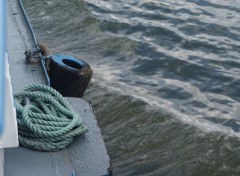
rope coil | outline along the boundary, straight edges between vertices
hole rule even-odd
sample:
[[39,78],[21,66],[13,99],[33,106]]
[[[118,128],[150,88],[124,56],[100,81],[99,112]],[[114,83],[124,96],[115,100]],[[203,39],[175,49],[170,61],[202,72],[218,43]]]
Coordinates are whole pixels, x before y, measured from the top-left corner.
[[[64,148],[72,142],[74,137],[84,133],[89,130],[83,126],[81,118],[73,109],[71,106],[62,95],[52,88],[48,86],[41,84],[34,84],[29,86],[28,86],[14,95],[16,105],[19,139],[20,145],[24,147],[40,151],[57,151]],[[28,97],[30,100],[30,104],[24,105],[24,97]]]

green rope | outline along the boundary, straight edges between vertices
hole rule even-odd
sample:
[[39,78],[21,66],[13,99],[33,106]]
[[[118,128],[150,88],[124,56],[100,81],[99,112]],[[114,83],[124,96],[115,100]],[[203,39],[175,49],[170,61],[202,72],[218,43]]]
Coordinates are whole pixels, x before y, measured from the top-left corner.
[[[16,105],[17,115],[18,128],[19,140],[21,146],[32,149],[40,151],[57,151],[64,148],[72,142],[74,137],[81,134],[85,133],[88,129],[83,126],[81,118],[73,109],[70,105],[62,95],[52,88],[48,86],[41,84],[33,84],[16,93],[14,96]],[[29,97],[30,103],[24,106],[24,98]]]

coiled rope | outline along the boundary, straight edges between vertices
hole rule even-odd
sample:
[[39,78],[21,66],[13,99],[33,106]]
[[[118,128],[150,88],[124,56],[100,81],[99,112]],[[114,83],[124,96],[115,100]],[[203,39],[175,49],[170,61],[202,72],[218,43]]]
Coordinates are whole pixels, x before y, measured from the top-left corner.
[[[74,137],[81,134],[85,133],[88,129],[83,126],[81,118],[73,109],[63,96],[54,89],[48,86],[41,84],[35,84],[28,86],[14,95],[16,106],[17,112],[17,116],[19,139],[20,145],[24,147],[40,151],[57,151],[64,148],[72,142]],[[24,103],[25,96],[29,98],[30,102],[29,104]]]

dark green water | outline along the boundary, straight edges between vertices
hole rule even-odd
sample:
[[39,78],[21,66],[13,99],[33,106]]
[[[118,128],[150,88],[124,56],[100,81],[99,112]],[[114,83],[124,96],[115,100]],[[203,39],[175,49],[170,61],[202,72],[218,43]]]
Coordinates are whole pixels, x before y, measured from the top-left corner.
[[112,161],[115,175],[128,176],[140,175],[151,176],[240,176],[240,0],[234,0],[164,0],[160,1],[154,0],[131,0],[127,1],[119,0],[74,0],[68,1],[54,0],[26,0],[25,3],[38,39],[45,42],[52,52],[59,52],[69,54],[81,58],[86,61],[92,66],[94,73],[92,82],[84,98],[92,102],[106,145],[107,149]]

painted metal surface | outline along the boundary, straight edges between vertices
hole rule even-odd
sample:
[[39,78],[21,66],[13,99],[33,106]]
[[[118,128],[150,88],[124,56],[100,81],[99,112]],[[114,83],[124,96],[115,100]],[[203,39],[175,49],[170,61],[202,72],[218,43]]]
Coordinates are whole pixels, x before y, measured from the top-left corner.
[[[1,32],[0,43],[0,49],[1,47],[0,54],[0,68],[1,66],[0,73],[1,81],[3,81],[4,82],[0,82],[0,93],[1,91],[0,98],[0,124],[1,128],[0,143],[0,148],[17,147],[18,145],[18,134],[17,130],[16,111],[13,102],[13,96],[12,89],[11,78],[9,70],[8,56],[6,46],[6,29],[7,27],[6,22],[7,14],[6,16],[6,11],[7,5],[6,7],[5,0],[4,1],[0,1],[0,12],[1,16],[0,25]],[[0,158],[1,160],[1,155]]]
[[3,125],[4,107],[4,93],[5,85],[4,87],[5,78],[4,73],[5,75],[5,62],[6,44],[6,2],[5,0],[1,0],[0,3],[0,134],[2,133],[3,129]]
[[107,169],[109,166],[109,158],[102,139],[99,128],[97,126],[97,122],[89,104],[81,99],[77,98],[67,98],[75,110],[80,113],[85,124],[90,130],[84,135],[77,137],[71,145],[65,149],[58,152],[38,152],[19,147],[18,149],[9,149],[5,150],[5,159],[6,163],[5,170],[6,176],[18,175],[19,176],[31,176],[29,175],[40,176],[44,175],[53,176],[64,176],[71,175],[73,169],[76,176],[108,176]]
[[34,45],[35,49],[39,49],[39,46],[38,48],[36,37],[31,24],[26,12],[24,6],[22,2],[22,0],[18,0],[19,6],[22,12],[22,14],[25,20],[26,24],[29,29],[32,29],[30,30],[29,31],[33,40]]
[[[19,6],[21,10],[22,14],[23,18],[24,17],[26,25],[27,25],[29,33],[30,33],[34,44],[34,49],[32,50],[40,50],[39,46],[38,46],[36,37],[30,21],[25,10],[24,6],[22,2],[22,0],[18,0]],[[43,70],[47,85],[50,86],[50,80],[48,75],[47,70],[45,66],[45,58],[43,56],[39,55],[39,57],[41,64]]]
[[6,53],[5,66],[5,80],[4,87],[5,85],[4,100],[4,110],[3,127],[4,127],[1,135],[0,136],[0,144],[3,148],[16,147],[18,146],[18,134],[17,127],[16,110],[14,106],[13,99],[12,85],[11,81],[11,77],[9,71],[8,55]]
[[82,60],[81,60],[69,55],[59,54],[56,53],[51,55],[51,59],[55,61],[54,62],[58,63],[59,65],[63,67],[67,67],[72,70],[74,71],[79,69],[72,67],[74,66],[70,66],[62,61],[66,60],[69,61],[70,61],[81,67],[83,67],[88,64]]
[[[37,152],[20,147],[5,150],[5,176],[10,176],[14,175],[23,176],[29,176],[33,175],[38,176],[46,175],[51,176],[63,176],[70,175],[74,169],[76,176],[95,176],[108,175],[107,170],[109,163],[109,158],[95,117],[89,103],[79,98],[68,98],[75,110],[82,114],[83,121],[88,128],[90,129],[88,133],[75,139],[74,143],[67,148],[58,152]],[[9,5],[8,16],[8,45],[10,68],[13,86],[13,93],[23,88],[27,85],[34,83],[45,83],[41,68],[40,63],[31,64],[29,65],[25,63],[24,51],[32,48],[33,44],[31,40],[31,36],[26,27],[17,2],[16,0],[9,0],[8,7]]]

